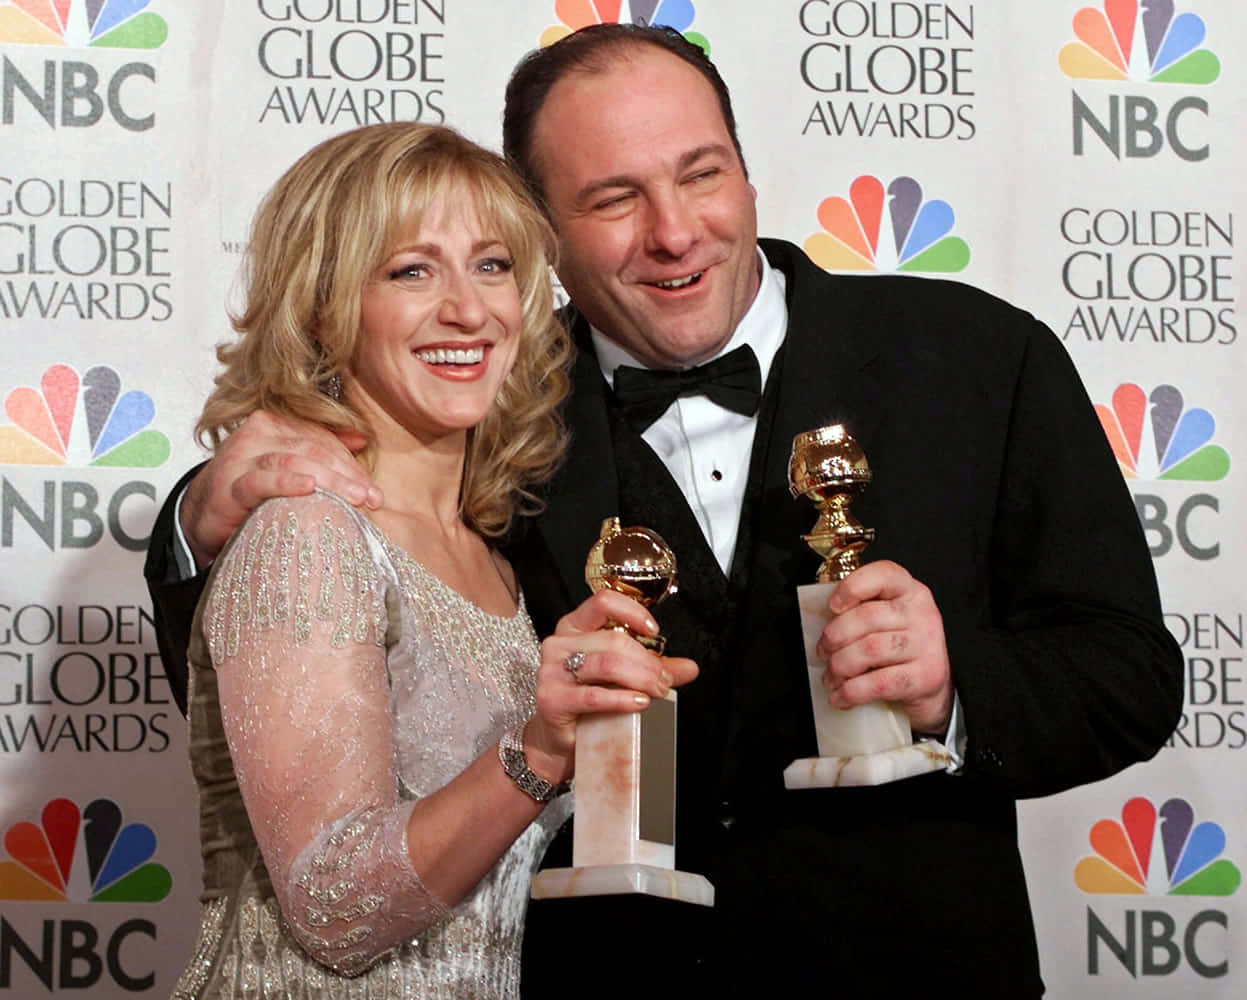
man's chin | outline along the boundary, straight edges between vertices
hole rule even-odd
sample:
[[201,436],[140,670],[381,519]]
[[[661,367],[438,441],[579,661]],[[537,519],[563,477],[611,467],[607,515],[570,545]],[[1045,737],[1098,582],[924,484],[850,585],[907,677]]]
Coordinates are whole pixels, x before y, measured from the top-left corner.
[[705,309],[679,309],[677,303],[666,309],[656,309],[647,301],[645,310],[613,310],[610,316],[601,318],[617,322],[598,322],[584,310],[585,317],[592,326],[639,361],[651,367],[667,369],[686,368],[714,357],[730,340],[734,329],[729,320],[708,316]]
[[650,341],[659,349],[663,368],[687,368],[705,362],[718,354],[730,339],[732,331],[708,330],[710,331],[692,330],[673,335],[668,330],[661,338]]

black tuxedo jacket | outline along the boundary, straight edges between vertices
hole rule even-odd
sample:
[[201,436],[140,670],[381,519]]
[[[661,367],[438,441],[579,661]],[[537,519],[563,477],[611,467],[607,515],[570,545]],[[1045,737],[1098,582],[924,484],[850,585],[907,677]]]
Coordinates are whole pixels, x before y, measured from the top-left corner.
[[[767,256],[787,277],[788,332],[768,378],[734,564],[725,579],[663,465],[617,415],[581,321],[575,330],[581,346],[566,414],[574,438],[565,467],[548,489],[546,512],[516,532],[508,547],[540,633],[586,596],[583,561],[603,518],[614,515],[656,529],[676,549],[681,592],[654,610],[673,653],[696,658],[703,673],[680,693],[677,793],[677,867],[708,875],[717,892],[713,909],[629,897],[539,902],[530,907],[522,979],[526,996],[676,994],[684,989],[738,995],[810,985],[844,997],[893,996],[918,988],[929,997],[1028,997],[1043,992],[1018,843],[1014,801],[1100,779],[1157,752],[1181,710],[1182,655],[1162,623],[1153,569],[1131,500],[1076,372],[1056,337],[1034,318],[966,285],[912,278],[828,276],[789,243],[762,241]],[[795,597],[796,586],[813,581],[819,561],[801,539],[815,520],[812,505],[788,494],[787,465],[794,434],[833,422],[844,423],[863,446],[875,477],[853,510],[878,536],[865,558],[895,560],[931,589],[941,613],[969,741],[964,773],[929,775],[875,788],[785,792],[781,772],[791,760],[816,753]],[[158,521],[147,566],[169,674],[177,676],[196,588],[165,584],[171,509]],[[569,864],[571,835],[563,835],[545,863]]]
[[[530,609],[542,631],[586,595],[583,560],[603,518],[615,514],[658,531],[678,553],[681,592],[654,610],[673,653],[698,659],[703,673],[680,693],[677,795],[677,867],[706,874],[717,889],[714,909],[632,900],[537,902],[530,907],[523,981],[526,996],[557,995],[569,962],[585,961],[572,983],[602,982],[604,961],[617,994],[664,989],[664,981],[618,969],[621,954],[642,971],[673,960],[687,984],[726,991],[821,984],[828,996],[891,996],[1026,997],[1042,990],[1016,831],[1014,801],[1099,779],[1154,754],[1172,730],[1181,708],[1182,655],[1163,626],[1151,560],[1128,492],[1076,372],[1056,337],[1034,318],[966,285],[910,278],[828,276],[789,244],[763,240],[766,255],[787,276],[787,338],[770,374],[751,461],[750,487],[730,579],[724,579],[683,499],[658,460],[616,414],[582,321],[575,326],[580,349],[567,415],[574,442],[546,507],[512,551]],[[794,590],[813,581],[819,562],[800,537],[814,524],[814,507],[788,493],[787,468],[794,434],[833,422],[844,423],[861,444],[875,475],[853,512],[878,534],[865,559],[893,559],[931,589],[943,616],[951,664],[969,735],[964,774],[920,777],[877,788],[785,792],[781,772],[793,758],[817,755]]]

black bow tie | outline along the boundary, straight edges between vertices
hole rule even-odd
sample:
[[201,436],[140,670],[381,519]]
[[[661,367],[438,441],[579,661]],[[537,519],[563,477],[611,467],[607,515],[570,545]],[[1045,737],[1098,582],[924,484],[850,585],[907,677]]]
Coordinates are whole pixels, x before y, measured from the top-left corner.
[[683,371],[654,370],[620,366],[614,372],[614,392],[625,416],[638,432],[642,432],[663,414],[678,397],[704,395],[717,405],[749,417],[757,412],[761,393],[761,376],[757,358],[749,345],[744,345],[715,360]]

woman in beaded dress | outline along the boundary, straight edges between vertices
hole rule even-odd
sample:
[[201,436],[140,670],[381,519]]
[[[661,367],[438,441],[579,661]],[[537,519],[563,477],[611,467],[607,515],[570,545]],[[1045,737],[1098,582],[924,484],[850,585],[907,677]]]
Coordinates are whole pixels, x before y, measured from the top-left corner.
[[262,203],[252,232],[246,308],[234,321],[241,338],[217,351],[224,368],[199,422],[200,435],[215,447],[254,408],[309,421],[352,440],[385,499],[364,512],[329,491],[267,501],[257,508],[218,557],[195,617],[190,649],[190,749],[200,804],[204,883],[200,937],[174,997],[508,997],[518,994],[520,938],[530,879],[553,833],[569,813],[569,797],[555,798],[571,777],[576,717],[587,711],[636,711],[697,672],[690,661],[654,657],[625,635],[599,628],[609,617],[654,633],[656,626],[641,606],[610,592],[595,594],[538,644],[509,565],[489,543],[535,503],[526,488],[548,476],[562,453],[558,406],[566,390],[567,337],[552,314],[547,264],[555,244],[547,225],[500,158],[442,127],[397,123],[365,127],[320,144],[286,173]]

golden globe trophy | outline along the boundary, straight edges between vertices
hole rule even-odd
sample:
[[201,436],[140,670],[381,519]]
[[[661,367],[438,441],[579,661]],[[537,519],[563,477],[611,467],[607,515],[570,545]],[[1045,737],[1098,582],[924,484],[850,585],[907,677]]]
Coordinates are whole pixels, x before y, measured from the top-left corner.
[[819,756],[794,761],[784,771],[785,786],[789,789],[881,784],[947,767],[951,758],[946,748],[936,741],[923,739],[915,745],[906,713],[896,705],[880,701],[842,710],[831,705],[821,679],[827,666],[816,652],[816,645],[831,615],[827,604],[838,583],[858,567],[861,553],[874,538],[874,530],[862,526],[849,510],[851,502],[868,486],[873,476],[861,448],[840,424],[801,433],[794,438],[789,469],[791,495],[804,496],[815,504],[820,514],[812,531],[803,538],[823,560],[816,583],[797,587]]
[[[575,815],[572,868],[542,870],[533,879],[532,896],[537,899],[636,893],[713,906],[714,888],[704,876],[675,870],[675,795],[676,693],[672,691],[640,712],[582,716],[577,724],[575,756]],[[676,560],[671,550],[657,533],[641,527],[622,528],[617,517],[603,521],[599,538],[591,548],[586,563],[585,580],[594,592],[610,588],[649,607],[676,591]],[[623,630],[659,656],[665,647],[664,638],[637,635],[620,623],[608,622],[602,627]]]

